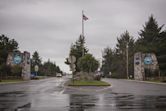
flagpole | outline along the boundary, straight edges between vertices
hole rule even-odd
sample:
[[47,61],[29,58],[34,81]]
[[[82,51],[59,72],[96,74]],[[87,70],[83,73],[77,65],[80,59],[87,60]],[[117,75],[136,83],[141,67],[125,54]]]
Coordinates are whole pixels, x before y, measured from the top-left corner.
[[[83,19],[84,11],[82,10],[82,36],[84,38],[84,18]],[[82,48],[82,56],[84,56],[84,48]],[[84,46],[81,46],[84,47]],[[83,45],[85,45],[83,44]]]
[[83,17],[84,11],[82,9],[82,35],[84,38],[84,21]]

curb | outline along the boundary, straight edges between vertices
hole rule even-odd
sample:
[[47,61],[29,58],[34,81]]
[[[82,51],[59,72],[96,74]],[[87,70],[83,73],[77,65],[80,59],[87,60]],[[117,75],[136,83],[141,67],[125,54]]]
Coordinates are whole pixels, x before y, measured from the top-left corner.
[[127,81],[131,81],[144,83],[152,84],[165,85],[166,85],[166,83],[160,83],[148,81],[144,81],[134,80],[128,80],[124,79]]
[[[106,88],[98,89],[99,90],[93,89],[88,89],[83,87],[89,87],[87,86],[65,86],[65,88],[70,88],[75,90],[84,91],[88,92],[91,91],[99,92],[104,90],[109,89],[113,86],[112,85],[110,86],[106,86],[104,87]],[[95,86],[98,87],[103,87],[105,86]],[[92,87],[96,87],[94,86],[89,86]]]

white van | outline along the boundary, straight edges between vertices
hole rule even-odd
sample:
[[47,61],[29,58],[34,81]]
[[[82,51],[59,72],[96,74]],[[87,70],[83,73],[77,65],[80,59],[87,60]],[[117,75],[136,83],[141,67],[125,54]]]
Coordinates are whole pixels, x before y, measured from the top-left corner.
[[61,73],[57,73],[56,76],[57,77],[62,77],[62,74]]

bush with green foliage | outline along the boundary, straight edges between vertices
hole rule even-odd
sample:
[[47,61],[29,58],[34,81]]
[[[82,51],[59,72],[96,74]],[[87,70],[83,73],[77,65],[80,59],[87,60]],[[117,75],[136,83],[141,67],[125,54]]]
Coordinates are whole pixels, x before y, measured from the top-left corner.
[[[85,46],[85,37],[84,37],[81,35],[80,35],[77,41],[73,44],[71,46],[69,55],[71,56],[71,55],[76,57],[76,65],[75,63],[76,67],[75,69],[77,70],[74,72],[80,72],[79,66],[77,66],[78,60],[84,55],[88,53],[88,50]],[[68,58],[66,58],[65,64],[70,65],[70,61],[69,63]]]
[[18,49],[18,45],[17,41],[16,41],[13,39],[11,39],[4,35],[0,35],[0,73],[1,79],[4,78],[5,78],[10,75],[10,66],[9,68],[6,64],[7,57],[9,52],[11,52],[16,49]]
[[100,81],[101,79],[101,75],[95,75],[94,78],[94,80]]
[[99,62],[91,55],[93,54],[86,54],[86,55],[82,57],[79,59],[77,64],[81,71],[86,72],[94,72],[98,69],[99,65]]
[[18,65],[14,65],[11,69],[12,75],[16,77],[21,77],[22,69],[22,67]]

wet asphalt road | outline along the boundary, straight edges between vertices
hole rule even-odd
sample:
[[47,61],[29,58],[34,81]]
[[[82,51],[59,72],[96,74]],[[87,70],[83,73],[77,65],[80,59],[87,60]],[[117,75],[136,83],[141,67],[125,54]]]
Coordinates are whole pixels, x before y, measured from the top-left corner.
[[113,85],[110,87],[87,87],[81,88],[79,87],[75,88],[69,87],[65,87],[64,84],[69,78],[64,77],[62,78],[52,78],[27,82],[24,83],[4,85],[0,84],[0,111],[122,111],[150,111],[148,110],[155,111],[162,111],[166,110],[166,85],[160,85],[130,81],[125,80],[107,79],[103,80],[109,82]]

